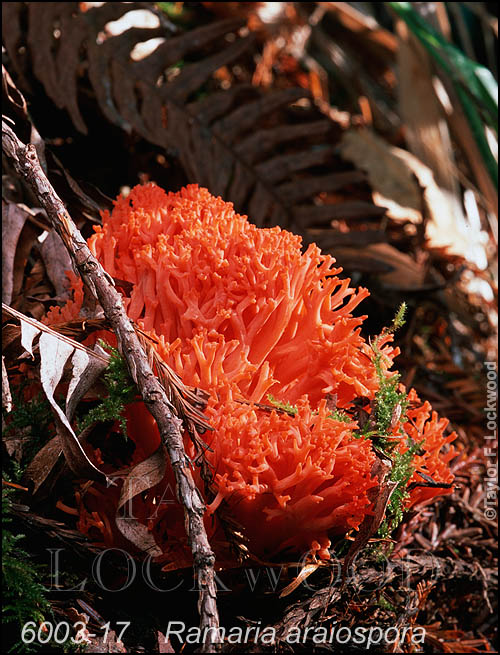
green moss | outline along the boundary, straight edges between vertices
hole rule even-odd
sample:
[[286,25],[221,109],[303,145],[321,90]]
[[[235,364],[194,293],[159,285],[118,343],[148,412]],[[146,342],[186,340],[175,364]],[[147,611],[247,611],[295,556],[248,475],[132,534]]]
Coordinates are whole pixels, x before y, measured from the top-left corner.
[[15,631],[19,630],[19,640],[11,649],[22,647],[22,652],[30,652],[35,649],[21,642],[21,628],[29,621],[33,621],[38,624],[51,616],[50,605],[45,596],[45,588],[38,580],[40,573],[39,567],[35,566],[30,560],[28,553],[22,549],[19,542],[24,539],[24,535],[13,533],[10,528],[12,520],[9,514],[11,489],[2,489],[2,582],[4,597],[2,611],[2,618],[4,626],[12,625]]
[[[50,426],[53,422],[53,415],[51,407],[44,393],[40,392],[31,401],[25,401],[24,390],[29,381],[25,381],[16,390],[12,390],[13,409],[10,413],[5,415],[6,425],[2,434],[3,438],[19,438],[23,439],[22,451],[23,455],[22,459],[23,464],[30,461],[51,436]],[[10,459],[8,463],[8,472],[15,480],[19,480],[21,469],[15,460]],[[16,475],[16,465],[18,470]]]
[[283,411],[292,416],[296,415],[298,411],[297,407],[294,406],[287,402],[283,402],[276,399],[269,393],[267,397],[269,404]]
[[[2,487],[2,585],[3,591],[2,620],[4,631],[2,646],[6,652],[38,653],[45,652],[81,653],[85,651],[86,645],[73,642],[71,635],[64,643],[52,640],[47,643],[39,643],[37,638],[31,643],[23,643],[23,629],[29,622],[37,633],[41,623],[45,621],[55,626],[57,621],[47,596],[47,590],[41,580],[48,579],[47,567],[34,563],[32,556],[25,549],[25,535],[14,533],[11,511],[11,498],[16,492],[13,488]],[[9,481],[9,475],[4,469],[3,476]]]
[[41,392],[30,401],[26,402],[23,395],[25,385],[18,390],[12,393],[13,403],[13,409],[9,416],[9,423],[3,433],[7,433],[15,429],[19,430],[25,427],[31,427],[37,432],[32,432],[35,436],[38,434],[46,435],[46,429],[53,419],[50,405],[44,394]]
[[101,403],[92,409],[81,419],[77,423],[78,429],[81,433],[86,427],[98,422],[118,421],[123,435],[127,437],[126,421],[122,414],[125,406],[134,400],[136,393],[136,387],[129,374],[125,361],[118,351],[118,350],[101,341],[101,346],[106,348],[110,353],[110,360],[103,378],[108,395]]
[[182,3],[176,2],[156,2],[156,6],[160,9],[170,18],[178,18],[182,11]]
[[[30,383],[25,379],[18,388],[12,390],[13,410],[9,413],[4,412],[4,428],[1,436],[5,442],[12,440],[15,448],[15,456],[5,457],[2,466],[3,475],[6,480],[18,483],[20,482],[26,466],[53,435],[53,415],[51,407],[43,392],[41,392],[30,401],[25,401],[24,389]],[[19,440],[20,444],[15,444],[15,440]]]
[[334,420],[346,423],[350,423],[353,419],[344,411],[339,409],[336,409],[328,416]]
[[391,444],[395,443],[383,438],[392,433],[393,423],[396,417],[399,426],[405,419],[405,414],[408,403],[406,394],[398,390],[400,382],[400,373],[387,374],[383,366],[383,354],[379,347],[381,339],[388,334],[393,333],[403,325],[406,311],[406,304],[402,303],[397,312],[390,327],[383,330],[370,344],[373,352],[372,360],[379,380],[379,389],[375,395],[374,406],[374,417],[378,435],[381,439],[380,448],[391,450]]
[[397,449],[398,441],[394,437],[393,431],[396,426],[402,439],[410,439],[403,429],[403,424],[406,420],[406,410],[408,406],[408,400],[405,392],[399,391],[400,379],[400,373],[389,374],[385,371],[382,364],[383,355],[378,346],[382,337],[389,333],[393,333],[404,324],[404,317],[406,310],[406,304],[402,303],[392,323],[391,327],[383,331],[372,343],[373,361],[379,380],[379,389],[375,396],[374,411],[378,434],[377,445],[393,462],[389,477],[390,481],[397,483],[386,510],[386,516],[379,529],[378,534],[382,537],[387,537],[402,521],[405,502],[408,498],[407,485],[414,472],[413,460],[421,445],[420,443],[410,442],[408,450],[402,454]]
[[391,449],[391,444],[393,445],[395,441],[387,441],[384,437],[392,434],[393,428],[393,421],[396,420],[399,427],[405,419],[408,403],[406,393],[398,391],[401,376],[397,373],[385,378],[384,374],[377,371],[379,374],[380,385],[375,397],[374,409],[377,431],[387,449]]
[[[372,404],[372,411],[366,424],[354,433],[356,437],[372,440],[377,449],[389,457],[393,463],[389,476],[389,481],[397,483],[386,510],[386,516],[378,532],[381,537],[387,537],[400,523],[403,517],[405,502],[408,496],[407,485],[414,472],[413,460],[421,445],[410,441],[409,449],[404,454],[398,453],[398,432],[401,439],[410,439],[403,429],[403,425],[406,420],[406,410],[408,406],[407,394],[400,390],[400,373],[389,373],[384,365],[384,354],[380,348],[381,340],[388,334],[392,334],[403,325],[406,311],[406,304],[402,303],[397,312],[390,327],[386,328],[370,342],[372,350],[372,359],[378,379],[379,387]],[[268,393],[268,400],[271,405],[293,416],[297,414],[297,408],[289,403],[280,401]],[[353,420],[346,411],[337,408],[330,414],[330,418],[347,423]]]
[[392,603],[382,594],[379,598],[378,600],[378,604],[381,608],[392,612],[396,612],[396,609]]
[[406,489],[409,481],[415,470],[413,463],[414,456],[420,449],[422,442],[418,443],[412,443],[409,448],[405,453],[395,453],[393,456],[393,464],[390,476],[390,480],[398,483],[392,495],[386,511],[386,516],[379,529],[378,534],[382,537],[386,537],[402,522],[404,511],[404,504],[409,495]]
[[[45,588],[39,581],[41,568],[34,565],[30,557],[20,544],[25,537],[21,534],[15,534],[12,529],[11,504],[11,496],[15,493],[13,488],[2,487],[2,578],[3,594],[2,619],[7,635],[7,640],[12,650],[16,649],[23,652],[32,652],[34,647],[21,643],[21,631],[24,624],[30,620],[38,623],[51,616],[50,605],[45,597]],[[54,420],[50,405],[42,391],[27,403],[23,392],[28,383],[26,379],[18,388],[12,390],[13,410],[5,417],[8,422],[2,433],[3,439],[16,438],[23,439],[21,461],[16,461],[13,457],[5,458],[2,467],[3,479],[9,482],[20,482],[25,466],[48,440],[50,436],[50,426]]]
[[[414,472],[413,460],[422,443],[413,443],[403,429],[403,425],[406,420],[406,412],[408,405],[407,393],[399,390],[400,382],[400,373],[388,373],[383,366],[384,355],[379,346],[382,338],[388,334],[393,333],[404,324],[404,318],[406,311],[406,304],[402,303],[396,314],[390,327],[385,329],[370,343],[373,353],[372,360],[379,380],[379,388],[375,395],[372,410],[373,417],[359,432],[360,436],[373,439],[378,449],[387,455],[392,460],[392,467],[389,476],[389,481],[397,483],[386,510],[386,516],[379,529],[378,533],[380,537],[385,538],[401,523],[404,511],[404,504],[408,497],[407,485]],[[399,431],[400,438],[409,440],[409,449],[404,453],[397,452],[398,440],[394,438]]]

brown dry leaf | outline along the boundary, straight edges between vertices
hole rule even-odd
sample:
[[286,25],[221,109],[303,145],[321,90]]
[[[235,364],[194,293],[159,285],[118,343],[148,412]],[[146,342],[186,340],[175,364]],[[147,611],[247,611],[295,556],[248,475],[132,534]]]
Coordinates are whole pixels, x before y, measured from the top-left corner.
[[46,444],[41,448],[27,467],[23,475],[23,482],[31,481],[32,485],[31,491],[32,495],[48,495],[52,487],[62,470],[64,462],[61,456],[62,450],[59,436],[55,436]]
[[[398,250],[388,243],[373,243],[367,245],[360,251],[352,247],[341,247],[333,251],[338,263],[349,270],[374,273],[386,288],[401,291],[419,290],[423,286],[425,278],[425,267],[416,262],[408,255]],[[355,232],[350,235],[355,236]]]
[[54,290],[47,277],[43,263],[36,248],[32,253],[35,259],[34,263],[29,274],[25,277],[21,294],[17,296],[13,304],[14,307],[25,314],[28,314],[37,319],[41,319],[45,314],[48,307],[56,302],[54,295]]
[[94,347],[94,352],[102,356],[100,357],[92,356],[85,350],[75,349],[72,359],[72,377],[68,387],[65,412],[69,421],[71,421],[77,406],[86,393],[90,390],[107,367],[110,357],[97,343]]
[[[447,246],[449,251],[473,261],[472,246],[480,237],[466,218],[463,211],[460,187],[451,139],[445,114],[438,98],[440,93],[436,92],[434,74],[429,56],[416,37],[409,32],[403,21],[397,21],[396,26],[400,44],[398,52],[399,92],[399,102],[401,114],[406,126],[406,138],[410,149],[420,164],[432,172],[432,182],[428,185],[421,184],[426,190],[426,201],[431,213],[432,219],[427,226],[426,234],[433,247]],[[442,88],[441,95],[446,92]]]
[[25,427],[14,430],[7,430],[3,432],[2,441],[5,446],[7,454],[20,464],[24,455],[26,442],[31,439],[31,429],[30,425]]
[[62,377],[66,363],[74,352],[75,347],[58,336],[42,331],[39,341],[40,363],[40,378],[43,390],[53,410],[56,422],[56,428],[61,440],[61,446],[69,467],[76,475],[104,483],[108,480],[106,475],[102,472],[91,462],[83,449],[79,440],[74,432],[68,419],[55,400],[54,393]]
[[459,186],[454,171],[454,155],[445,115],[435,90],[433,79],[434,75],[430,58],[425,49],[402,21],[397,20],[396,29],[399,38],[398,59],[398,98],[401,115],[406,128],[406,140],[412,153],[432,170],[437,184],[443,189],[454,195],[458,194]]
[[[40,499],[49,496],[54,486],[65,467],[65,460],[61,443],[61,437],[59,433],[39,450],[25,470],[23,474],[23,480],[26,484],[31,483],[30,488],[32,496],[36,496]],[[90,427],[85,429],[82,433],[78,435],[78,440],[80,444],[84,444],[92,429]],[[77,454],[76,460],[81,459],[81,455]],[[87,465],[84,461],[82,469]],[[83,477],[87,477],[83,469]]]
[[362,273],[379,274],[393,272],[393,267],[376,253],[370,252],[369,243],[366,247],[360,248],[355,246],[357,233],[351,231],[349,234],[352,239],[353,245],[349,246],[338,246],[329,244],[328,247],[332,247],[332,253],[336,260],[337,264],[345,270],[352,271],[358,271]]
[[28,217],[28,213],[14,203],[7,203],[2,200],[2,301],[9,304],[13,298],[14,290],[20,288],[20,280],[24,271],[24,257],[18,257],[16,263],[16,254],[18,251],[18,244],[21,233]]
[[[15,360],[21,353],[18,346],[21,332],[20,326],[9,322],[8,323],[4,322],[2,329],[2,349],[8,365],[10,366],[11,362]],[[15,351],[12,355],[11,349]],[[5,321],[4,317],[3,321]]]
[[32,322],[26,321],[21,320],[21,344],[27,353],[34,359],[33,348],[33,343],[35,339],[41,332],[40,328]]
[[134,497],[156,485],[164,478],[166,467],[166,455],[165,450],[163,446],[144,461],[138,464],[130,470],[123,484],[116,513],[116,524],[122,534],[140,550],[154,557],[161,555],[162,551],[157,545],[153,536],[146,526],[140,523],[134,518],[131,504]]
[[448,253],[467,258],[473,257],[476,244],[482,243],[485,237],[479,227],[473,226],[464,217],[458,200],[448,189],[439,187],[431,169],[414,155],[402,149],[391,146],[368,129],[356,130],[352,130],[346,133],[341,142],[342,156],[353,163],[359,168],[366,171],[373,190],[373,198],[377,205],[387,207],[387,215],[393,219],[409,220],[416,224],[422,222],[422,212],[428,217],[426,224],[426,236],[432,248],[446,248]]
[[54,287],[58,299],[65,300],[71,297],[71,293],[70,284],[65,272],[73,270],[72,264],[70,256],[59,235],[52,229],[44,240],[40,247],[40,252],[45,268],[48,277]]
[[445,248],[448,255],[457,255],[466,259],[473,258],[476,245],[481,243],[485,235],[481,231],[480,226],[475,226],[465,219],[460,204],[455,196],[450,192],[438,186],[434,177],[432,170],[411,153],[401,150],[397,154],[413,172],[423,190],[423,197],[425,213],[428,217],[426,224],[426,237],[431,248]]
[[366,255],[376,257],[380,261],[390,265],[393,270],[386,273],[382,273],[379,277],[385,287],[403,291],[418,290],[423,286],[425,277],[425,270],[423,265],[417,263],[408,255],[399,251],[388,243],[371,244],[366,249]]
[[373,189],[373,199],[376,204],[387,208],[387,214],[390,218],[418,223],[422,222],[422,193],[412,171],[402,155],[404,151],[389,144],[369,129],[348,130],[342,138],[340,146],[342,157],[353,163],[357,167],[367,173],[369,182]]

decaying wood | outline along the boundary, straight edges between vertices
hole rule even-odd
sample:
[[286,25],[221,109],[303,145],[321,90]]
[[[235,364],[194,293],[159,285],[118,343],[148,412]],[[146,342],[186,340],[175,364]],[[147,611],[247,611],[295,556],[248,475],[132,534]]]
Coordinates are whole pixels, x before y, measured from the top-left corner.
[[216,652],[219,643],[218,630],[219,621],[216,600],[216,589],[214,573],[214,555],[208,540],[203,521],[205,507],[203,499],[194,481],[190,468],[190,463],[184,449],[181,429],[182,421],[177,417],[164,389],[153,372],[133,326],[126,313],[121,298],[111,278],[93,255],[43,171],[33,144],[24,145],[8,125],[2,122],[2,148],[16,170],[29,184],[70,254],[74,267],[102,306],[107,319],[117,336],[119,349],[140,392],[146,405],[156,421],[171,462],[176,480],[178,497],[184,508],[188,539],[193,556],[194,569],[199,591],[200,628],[208,634],[202,652]]

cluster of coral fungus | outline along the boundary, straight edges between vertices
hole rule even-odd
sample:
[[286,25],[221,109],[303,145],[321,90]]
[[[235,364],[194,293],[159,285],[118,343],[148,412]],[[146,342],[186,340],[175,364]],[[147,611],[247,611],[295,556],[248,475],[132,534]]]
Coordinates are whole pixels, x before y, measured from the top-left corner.
[[[301,552],[311,549],[325,557],[332,537],[357,528],[372,509],[370,490],[379,483],[372,473],[376,455],[370,438],[360,438],[356,421],[347,414],[331,411],[332,397],[338,410],[349,410],[356,398],[375,399],[381,381],[373,361],[373,352],[360,333],[363,317],[354,317],[351,312],[369,293],[349,288],[349,280],[340,278],[333,258],[312,245],[302,253],[300,238],[279,228],[259,229],[234,212],[232,205],[193,185],[169,195],[153,184],[135,187],[127,197],[119,197],[111,214],[107,213],[88,244],[111,276],[133,284],[131,296],[123,298],[130,318],[158,341],[157,354],[179,374],[185,384],[204,389],[210,394],[206,415],[214,430],[204,435],[211,449],[205,455],[214,473],[215,498],[211,499],[208,512],[216,516],[221,500],[246,533],[250,550],[263,559],[287,550]],[[455,452],[446,446],[454,436],[444,437],[447,420],[438,420],[427,403],[421,404],[412,391],[412,405],[401,428],[420,448],[414,459],[414,481],[421,481],[417,471],[447,484],[453,479],[447,464]],[[129,433],[145,458],[159,445],[158,433],[140,403],[128,409]],[[172,546],[180,518],[167,503],[147,523],[165,554]],[[75,298],[64,307],[52,309],[49,319],[52,323],[77,318],[83,297],[75,282]],[[416,487],[406,499],[407,507],[442,493],[443,489]],[[387,376],[396,352],[388,337],[380,341],[382,369]],[[293,412],[263,410],[260,404],[269,404],[270,396],[293,407]],[[161,485],[136,503],[159,503],[163,493]],[[401,438],[400,451],[408,448],[405,438]]]

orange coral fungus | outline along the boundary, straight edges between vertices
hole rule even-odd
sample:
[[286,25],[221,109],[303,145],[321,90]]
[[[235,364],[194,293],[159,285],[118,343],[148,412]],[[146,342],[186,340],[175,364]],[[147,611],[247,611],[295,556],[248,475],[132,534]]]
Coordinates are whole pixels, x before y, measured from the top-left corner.
[[[416,454],[413,461],[415,473],[409,482],[421,483],[422,478],[418,475],[418,471],[424,472],[435,480],[446,483],[451,483],[453,478],[448,465],[450,461],[457,454],[454,448],[449,448],[447,452],[443,452],[445,445],[453,441],[456,436],[454,432],[445,438],[444,432],[449,423],[448,419],[443,418],[439,419],[437,413],[433,411],[429,402],[422,403],[412,388],[407,396],[410,403],[415,403],[416,407],[407,410],[407,415],[409,420],[405,425],[405,432],[416,442],[422,442],[422,455]],[[434,498],[436,490],[428,487],[417,487],[410,492],[408,507],[412,506]]]
[[[386,376],[396,352],[387,335],[377,343],[383,354],[378,372],[373,362],[373,352],[360,333],[363,317],[354,317],[351,312],[369,292],[350,288],[348,279],[339,279],[334,259],[311,244],[302,254],[300,238],[278,228],[259,229],[234,212],[232,206],[195,185],[168,194],[153,184],[135,187],[128,197],[119,197],[111,214],[104,212],[102,225],[88,243],[111,276],[133,283],[132,295],[124,300],[129,316],[158,341],[157,353],[181,376],[185,384],[201,387],[211,394],[206,413],[214,429],[207,437],[211,450],[205,455],[213,470],[215,495],[208,512],[215,515],[222,500],[250,538],[249,550],[262,557],[271,557],[287,549],[297,552],[309,548],[326,558],[331,537],[357,528],[371,508],[367,491],[378,483],[371,473],[376,456],[369,438],[359,438],[357,421],[332,413],[324,397],[335,397],[337,409],[348,409],[358,396],[374,400],[380,385],[380,369]],[[454,451],[441,452],[455,436],[443,437],[446,422],[431,414],[426,404],[409,411],[404,429],[423,450],[414,459],[414,468],[447,483],[452,479],[448,465]],[[170,553],[182,520],[170,506],[157,507],[162,485],[135,502],[156,507],[154,520],[144,518],[165,553]],[[159,434],[140,403],[126,408],[129,432],[142,458],[153,452],[159,443]],[[82,305],[81,283],[73,282],[79,294],[63,308],[54,308],[47,319],[52,323],[76,318]],[[406,503],[411,505],[443,493],[444,489],[416,487]],[[292,411],[264,411],[257,403],[267,403],[269,394],[295,406]],[[90,522],[89,526],[98,524],[94,511]],[[408,447],[401,438],[400,452]],[[171,482],[167,474],[163,486]]]
[[370,471],[375,457],[369,442],[357,439],[353,435],[354,423],[347,423],[333,419],[324,399],[315,412],[305,398],[297,402],[297,414],[293,416],[274,412],[269,413],[231,401],[208,408],[215,431],[210,444],[213,451],[206,456],[216,468],[215,479],[219,494],[208,508],[211,513],[224,498],[237,509],[238,519],[245,528],[252,547],[269,556],[288,547],[300,552],[312,547],[312,539],[320,544],[322,556],[330,544],[328,534],[338,534],[359,526],[365,515],[369,504],[366,493],[377,482],[371,478]]
[[[232,205],[210,195],[207,190],[191,185],[177,193],[166,193],[154,184],[136,187],[127,198],[120,197],[111,215],[106,212],[89,245],[111,275],[134,284],[130,299],[126,299],[128,315],[146,331],[154,332],[162,344],[160,351],[168,358],[175,357],[187,381],[211,388],[225,382],[236,382],[245,398],[260,401],[269,392],[279,394],[292,403],[306,393],[315,404],[327,393],[337,393],[339,405],[344,405],[356,396],[373,394],[379,384],[373,366],[367,366],[367,347],[360,333],[361,318],[354,318],[350,313],[369,292],[349,288],[349,280],[336,277],[341,269],[334,267],[335,260],[312,245],[302,254],[300,238],[279,228],[259,229],[234,212]],[[191,376],[184,368],[185,359],[192,367]],[[62,311],[66,319],[71,311],[67,305]]]

